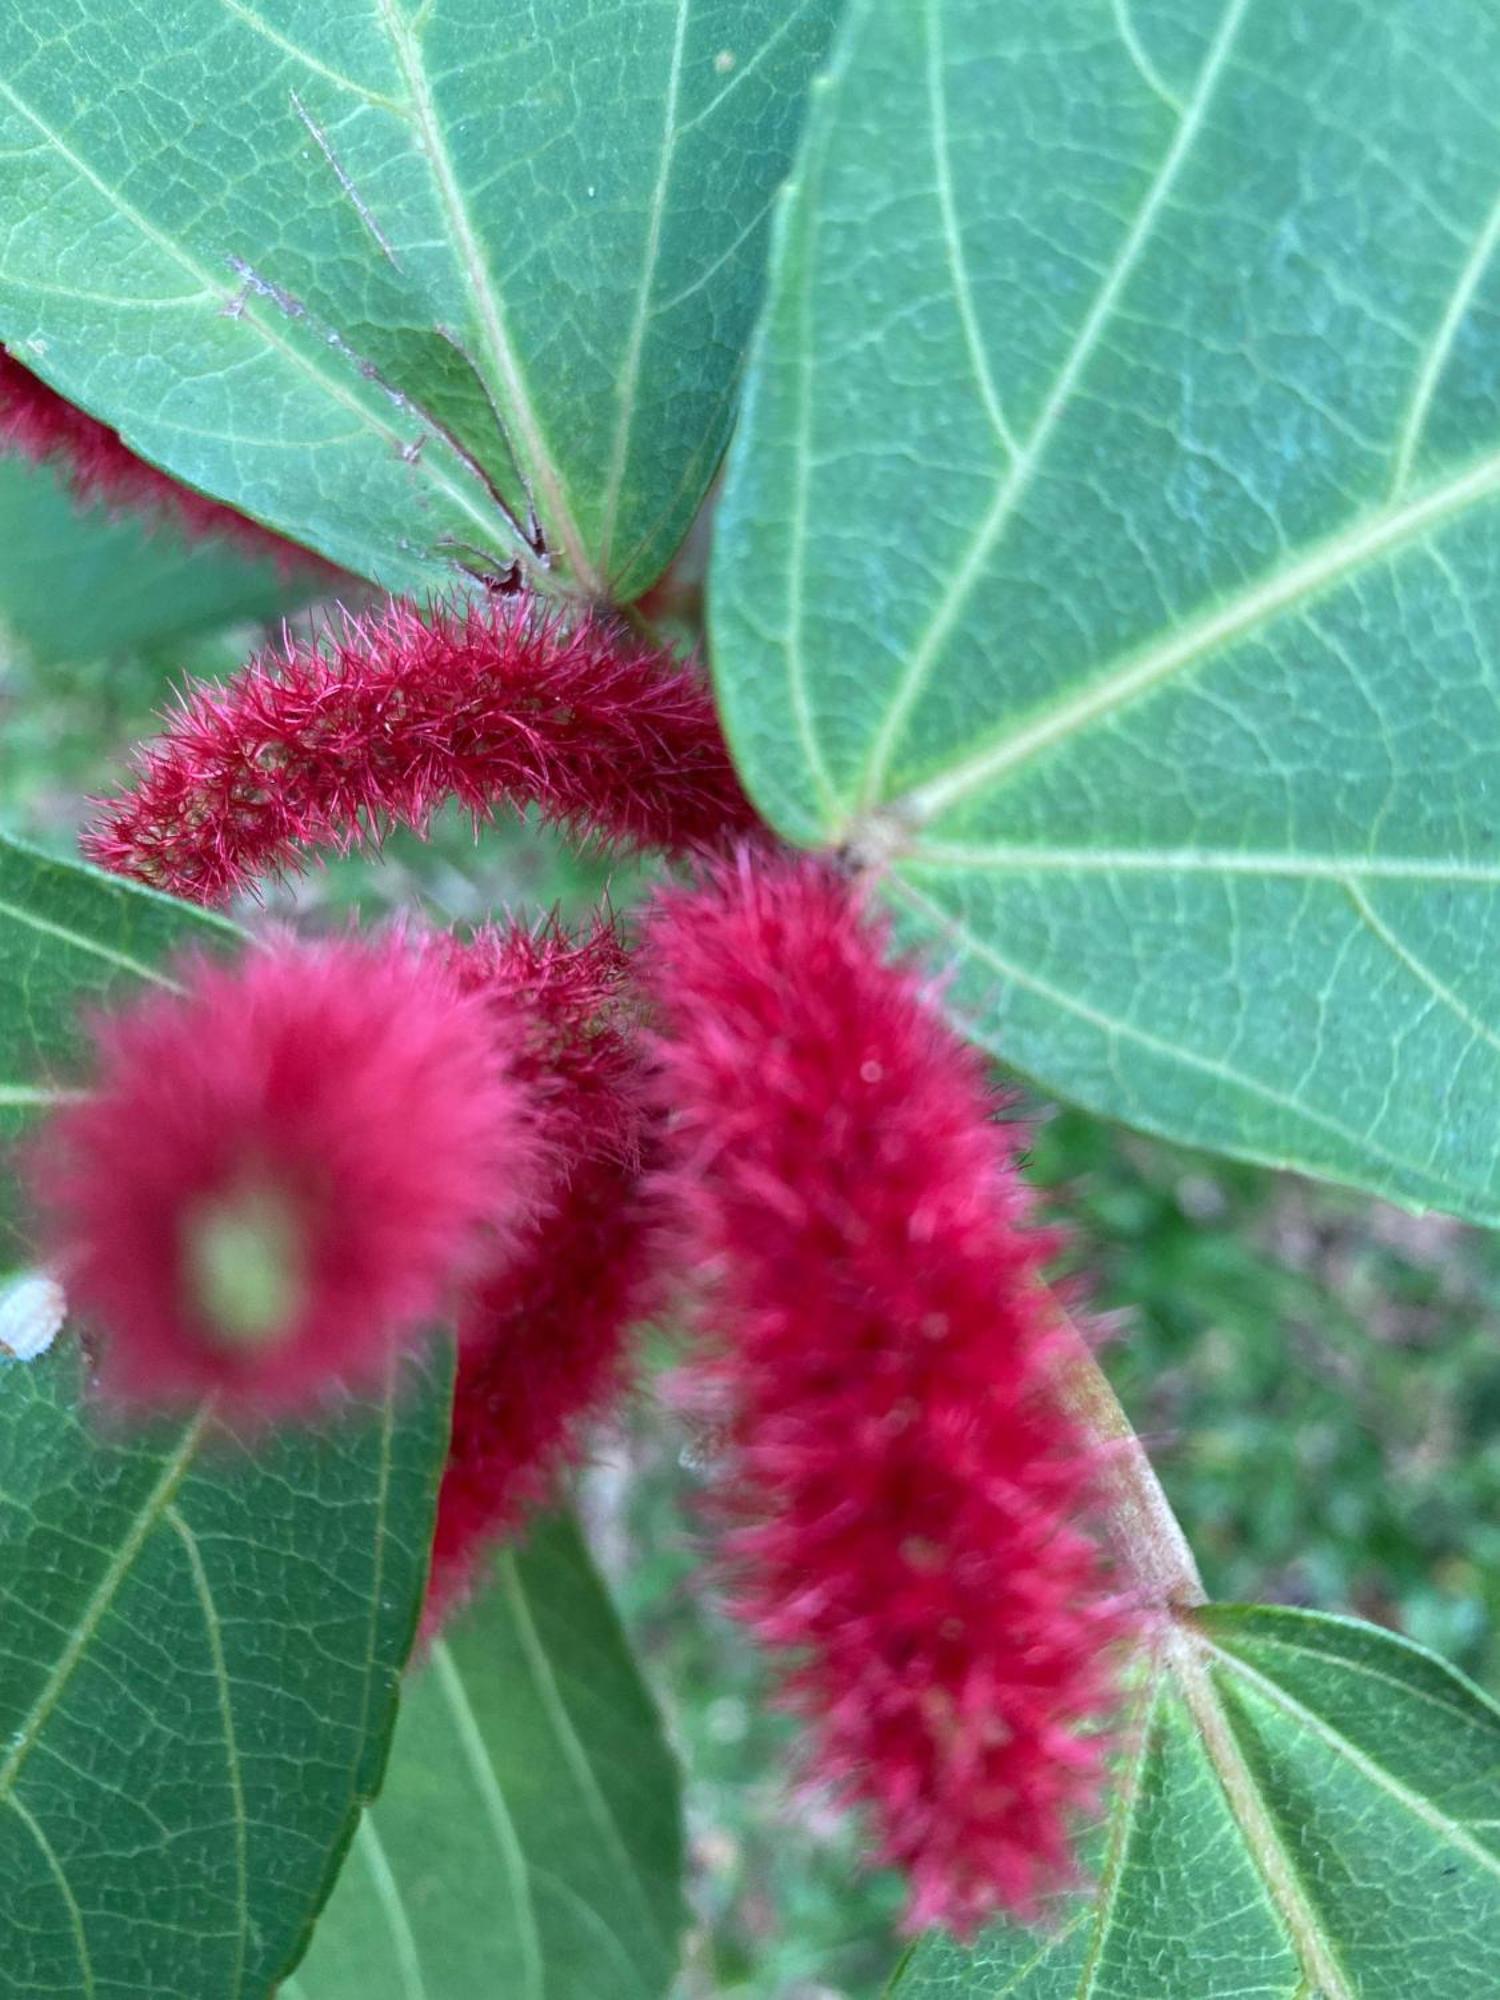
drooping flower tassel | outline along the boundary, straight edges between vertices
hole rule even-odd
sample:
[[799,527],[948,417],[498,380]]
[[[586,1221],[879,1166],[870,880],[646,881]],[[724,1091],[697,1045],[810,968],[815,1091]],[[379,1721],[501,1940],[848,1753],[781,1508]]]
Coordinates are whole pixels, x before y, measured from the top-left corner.
[[201,903],[216,904],[326,847],[343,852],[398,825],[423,831],[439,805],[454,798],[478,823],[501,811],[534,807],[551,823],[623,847],[682,854],[753,832],[757,822],[729,762],[708,688],[695,668],[627,635],[600,613],[572,622],[524,597],[417,608],[399,600],[312,643],[294,641],[256,658],[225,687],[198,686],[185,696],[162,737],[139,753],[134,787],[106,809],[84,838],[85,851],[101,865]]
[[433,955],[401,938],[307,943],[279,938],[233,961],[201,957],[178,967],[179,987],[155,990],[93,1023],[95,1064],[84,1095],[55,1112],[33,1142],[29,1161],[48,1263],[65,1283],[70,1307],[101,1336],[104,1389],[132,1403],[183,1403],[213,1393],[226,1405],[269,1414],[312,1403],[333,1387],[375,1381],[398,1346],[432,1332],[476,1271],[505,1263],[535,1215],[541,1171],[537,1119],[526,1082],[510,1059],[521,1032],[495,994],[467,991]]
[[1055,1322],[1040,1268],[1056,1242],[1038,1228],[979,1057],[947,1028],[915,969],[891,958],[885,932],[822,863],[789,859],[722,867],[659,895],[643,941],[644,977],[657,1005],[659,1098],[670,1119],[667,1195],[676,1217],[679,1265],[699,1274],[707,1354],[694,1371],[725,1426],[728,1572],[735,1606],[763,1641],[789,1661],[788,1697],[809,1724],[809,1772],[870,1813],[882,1858],[908,1872],[912,1925],[940,1922],[966,1932],[999,1909],[1031,1915],[1041,1894],[1069,1878],[1069,1823],[1100,1782],[1114,1682],[1112,1648],[1129,1626],[1086,1525],[1096,1466],[1049,1387]]

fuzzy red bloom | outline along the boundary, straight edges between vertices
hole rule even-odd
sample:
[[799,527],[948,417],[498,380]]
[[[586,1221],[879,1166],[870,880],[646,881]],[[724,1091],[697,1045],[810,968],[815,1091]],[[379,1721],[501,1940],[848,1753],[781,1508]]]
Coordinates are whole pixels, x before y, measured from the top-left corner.
[[101,864],[194,900],[215,904],[323,844],[344,850],[397,824],[423,831],[437,806],[454,797],[480,822],[501,808],[538,807],[547,819],[615,843],[680,852],[749,832],[756,822],[729,762],[708,691],[696,670],[624,634],[599,614],[570,625],[527,599],[496,599],[419,611],[396,601],[320,644],[293,643],[256,659],[226,687],[195,689],[172,718],[166,736],[140,754],[135,790],[112,805],[85,838],[85,850]]
[[470,989],[514,998],[527,1019],[516,1053],[517,1073],[535,1101],[550,1179],[542,1211],[515,1254],[502,1260],[473,1288],[461,1325],[451,1450],[440,1493],[427,1618],[430,1633],[467,1590],[486,1550],[514,1529],[578,1449],[586,1426],[622,1387],[626,1335],[651,1301],[653,1263],[640,1186],[648,1138],[638,1043],[623,1015],[627,960],[613,928],[601,926],[579,941],[555,930],[488,932],[453,950],[455,970]]
[[236,543],[247,556],[273,559],[283,566],[323,565],[321,559],[235,511],[174,480],[129,450],[115,431],[66,400],[0,348],[0,448],[59,468],[79,501],[101,501],[114,510],[152,512],[172,519],[192,536],[214,536]]
[[704,1273],[715,1350],[699,1372],[721,1408],[727,1437],[731,1560],[740,1611],[767,1645],[792,1652],[788,1696],[811,1725],[813,1774],[871,1810],[884,1858],[909,1872],[911,1921],[970,1929],[1000,1907],[1022,1914],[1069,1874],[1069,1821],[1099,1783],[1112,1685],[1109,1650],[1125,1624],[1095,1547],[1079,1526],[1096,1469],[1047,1387],[1053,1324],[1038,1267],[1055,1242],[1030,1226],[1029,1202],[978,1058],[944,1024],[912,967],[886,961],[886,936],[821,864],[789,860],[720,870],[660,896],[647,928],[643,957],[663,1025],[658,1052],[663,1100],[674,1112],[670,1193],[681,1220],[683,1258]]
[[440,963],[397,940],[275,944],[234,963],[199,958],[182,969],[183,991],[159,992],[95,1023],[96,1072],[91,1093],[55,1114],[37,1144],[32,1165],[48,1255],[64,1276],[71,1302],[105,1336],[104,1386],[129,1401],[176,1402],[218,1391],[229,1403],[265,1412],[310,1400],[329,1387],[377,1378],[397,1343],[426,1331],[447,1302],[454,1279],[528,1222],[537,1148],[529,1096],[507,1067],[508,1011],[494,996],[464,994]]

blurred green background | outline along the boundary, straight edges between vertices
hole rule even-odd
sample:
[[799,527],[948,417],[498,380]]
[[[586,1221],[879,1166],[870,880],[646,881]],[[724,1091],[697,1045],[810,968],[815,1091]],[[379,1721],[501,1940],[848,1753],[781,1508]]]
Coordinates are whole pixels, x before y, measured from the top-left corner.
[[[1105,1362],[1182,1515],[1213,1594],[1348,1610],[1412,1634],[1500,1694],[1500,1240],[1436,1216],[1417,1217],[1344,1193],[1149,1142],[1073,1111],[1030,1102],[1031,1173],[1069,1224],[1106,1334]],[[679,2000],[874,2000],[893,1966],[897,1885],[861,1869],[854,1835],[788,1783],[790,1737],[754,1655],[712,1602],[696,1543],[702,1452],[651,1386],[664,1347],[583,1477],[583,1511],[686,1764],[696,1926]],[[184,675],[225,675],[282,615],[305,619],[304,591],[274,568],[70,505],[47,473],[0,461],[0,824],[69,854],[89,795],[118,785],[128,750]],[[570,853],[529,826],[472,832],[449,815],[426,844],[396,835],[378,860],[343,860],[269,896],[271,907],[323,923],[417,905],[435,922],[468,924],[499,908],[586,907],[604,893],[626,910],[643,873]]]

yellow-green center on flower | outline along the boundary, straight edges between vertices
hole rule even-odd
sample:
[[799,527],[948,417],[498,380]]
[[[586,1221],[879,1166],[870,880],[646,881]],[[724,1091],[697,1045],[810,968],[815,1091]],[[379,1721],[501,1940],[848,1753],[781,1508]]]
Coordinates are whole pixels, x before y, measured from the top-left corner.
[[304,1301],[303,1234],[291,1202],[274,1187],[253,1184],[197,1205],[186,1221],[183,1234],[183,1275],[186,1294],[211,1341],[224,1350],[253,1352],[280,1345],[293,1333]]

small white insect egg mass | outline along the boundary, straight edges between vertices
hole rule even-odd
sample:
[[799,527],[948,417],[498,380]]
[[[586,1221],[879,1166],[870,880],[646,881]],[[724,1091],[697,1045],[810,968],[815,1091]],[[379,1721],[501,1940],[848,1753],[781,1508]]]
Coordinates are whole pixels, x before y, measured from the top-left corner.
[[65,1292],[57,1280],[42,1270],[31,1270],[0,1281],[0,1352],[22,1361],[33,1360],[49,1349],[64,1323],[67,1310]]

